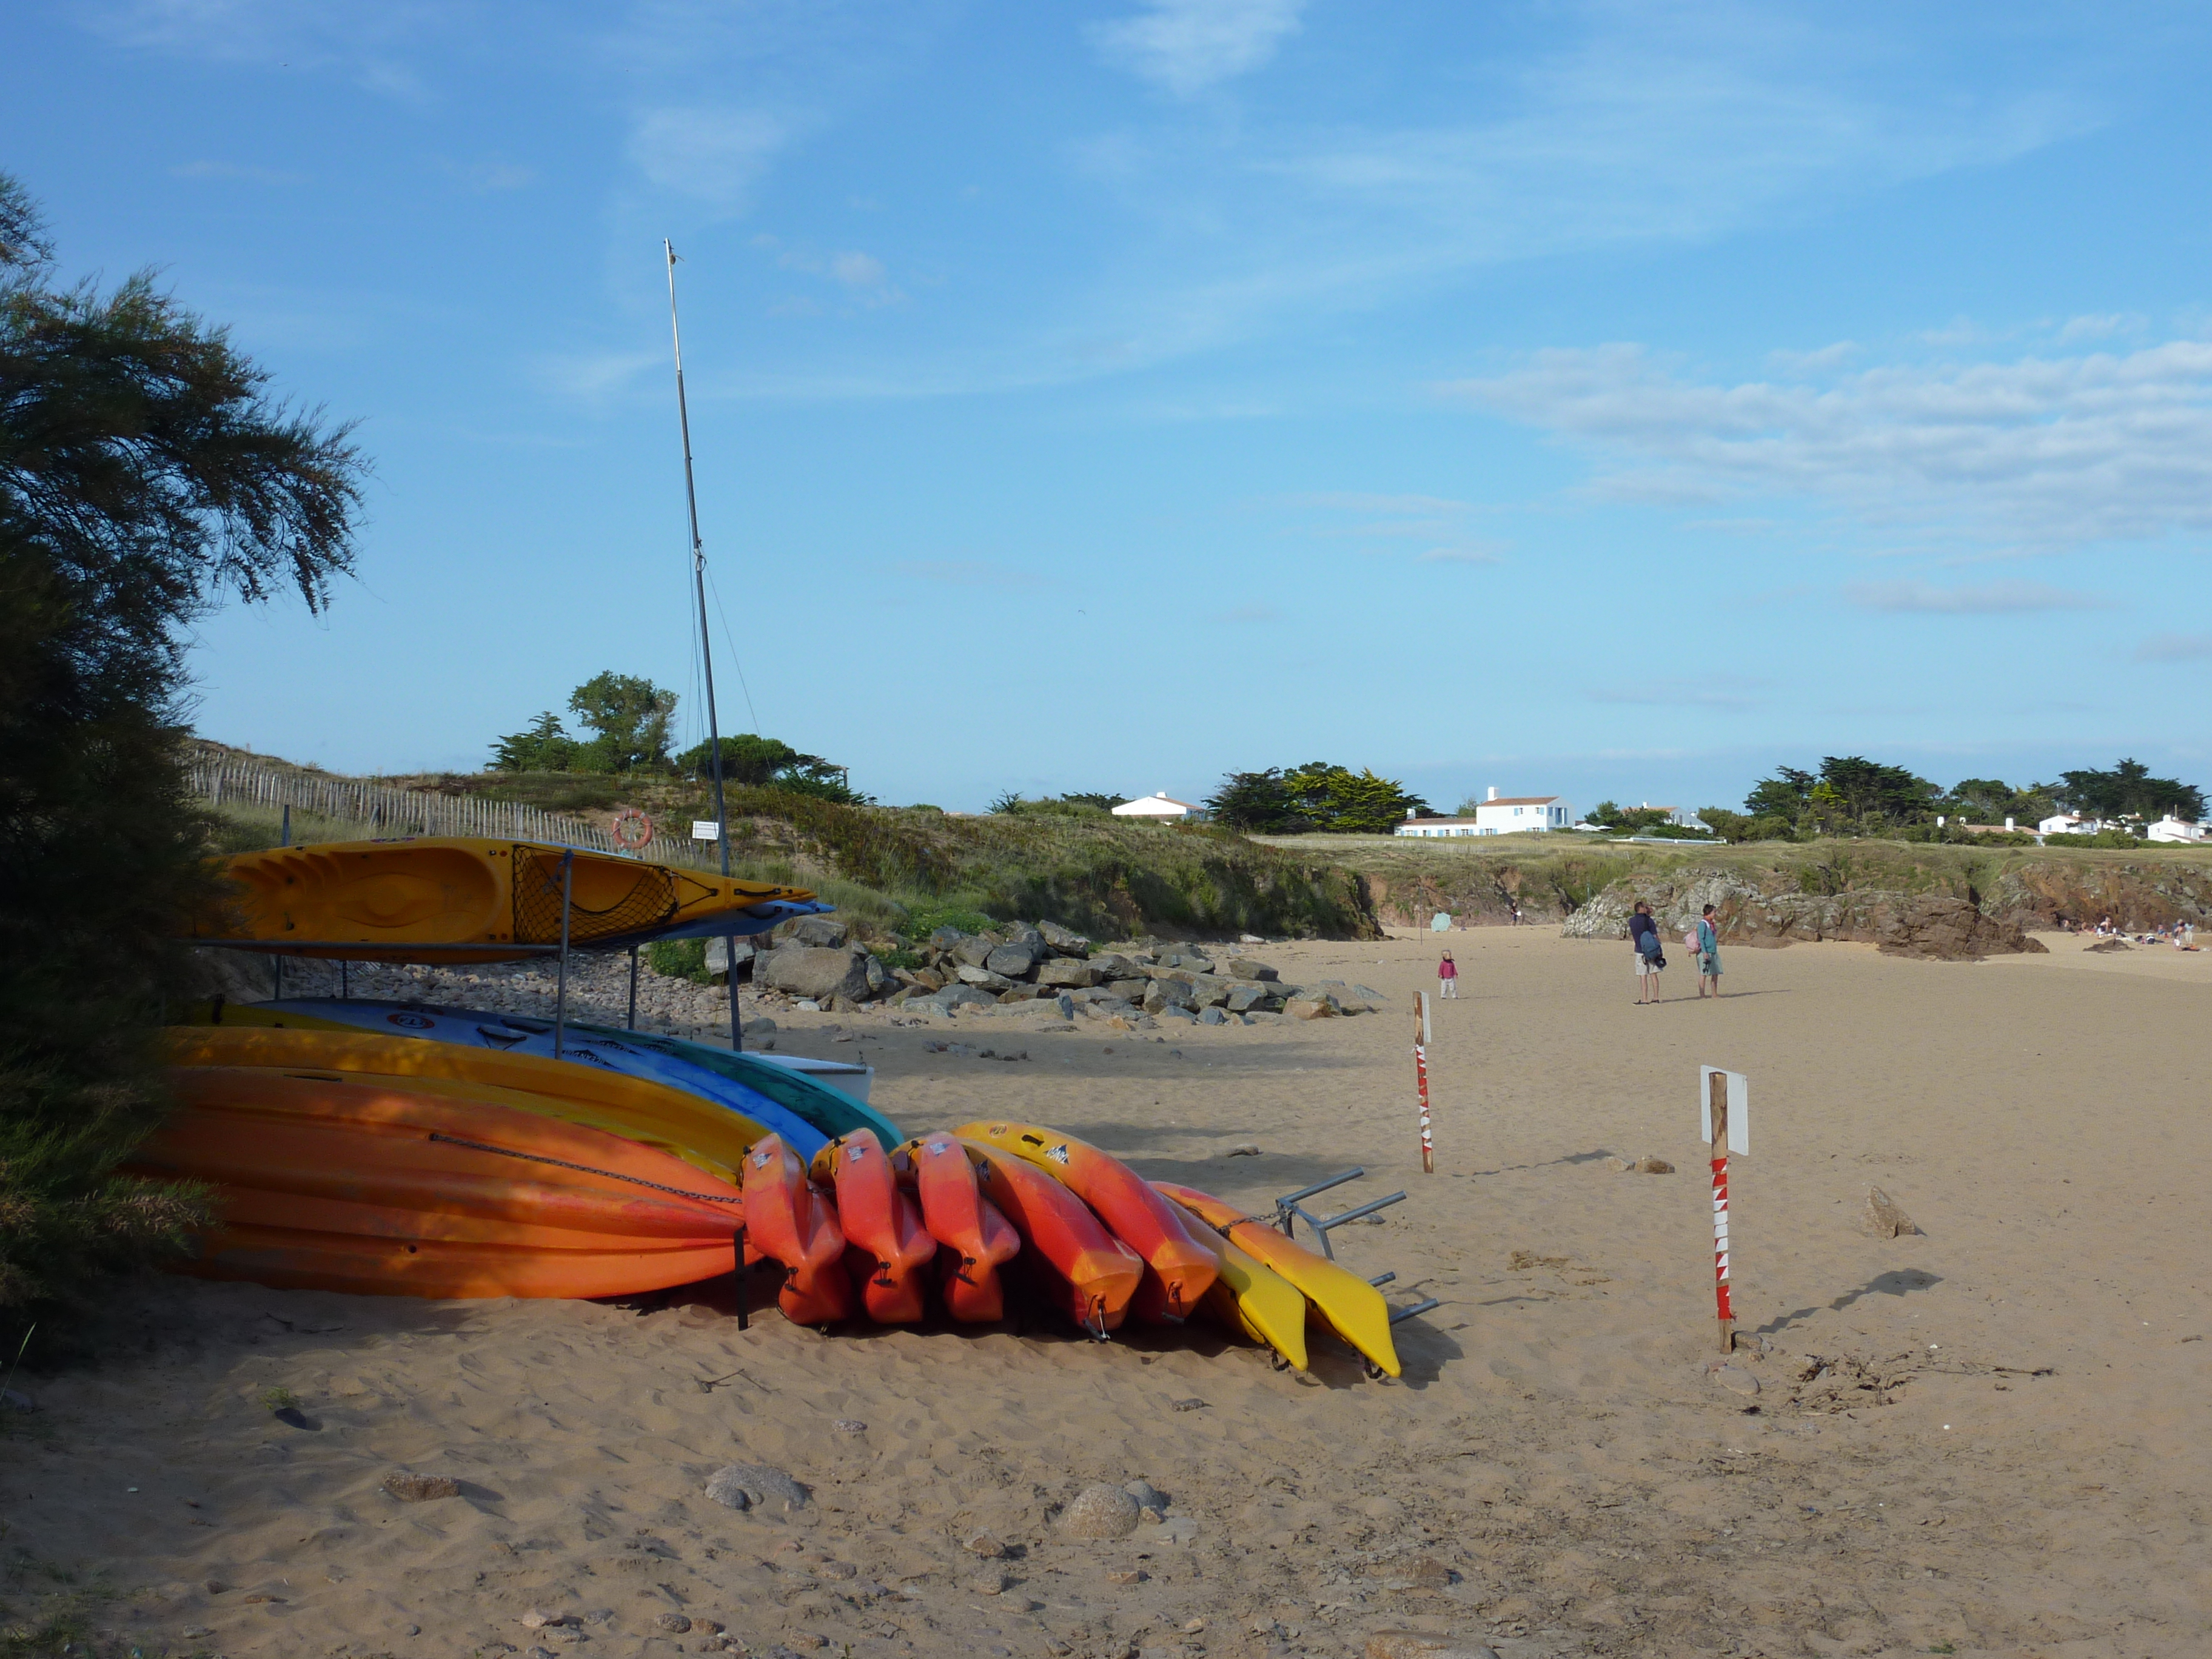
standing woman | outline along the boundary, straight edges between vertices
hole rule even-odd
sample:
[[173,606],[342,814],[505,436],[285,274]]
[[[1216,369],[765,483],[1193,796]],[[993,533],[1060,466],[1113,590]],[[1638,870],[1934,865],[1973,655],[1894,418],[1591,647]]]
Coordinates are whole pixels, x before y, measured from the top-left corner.
[[1439,997],[1456,1000],[1456,988],[1457,969],[1451,953],[1446,950],[1443,954],[1437,969],[1439,982]]
[[1697,943],[1700,968],[1699,996],[1718,997],[1722,969],[1718,947],[1717,907],[1709,903],[1705,906],[1697,930]]
[[1644,1005],[1658,1001],[1659,975],[1665,967],[1662,941],[1647,902],[1637,900],[1629,923],[1629,938],[1634,956],[1638,985],[1638,1005]]

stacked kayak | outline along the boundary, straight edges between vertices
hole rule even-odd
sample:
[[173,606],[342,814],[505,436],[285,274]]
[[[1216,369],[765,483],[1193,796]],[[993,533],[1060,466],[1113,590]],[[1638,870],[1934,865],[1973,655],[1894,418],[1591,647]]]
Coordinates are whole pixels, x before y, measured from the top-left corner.
[[757,934],[793,916],[827,910],[810,890],[731,878],[587,849],[524,842],[465,837],[322,843],[234,855],[222,865],[230,890],[225,902],[195,921],[193,939],[323,959],[410,962],[483,963],[526,959],[550,947],[616,950],[659,939]]

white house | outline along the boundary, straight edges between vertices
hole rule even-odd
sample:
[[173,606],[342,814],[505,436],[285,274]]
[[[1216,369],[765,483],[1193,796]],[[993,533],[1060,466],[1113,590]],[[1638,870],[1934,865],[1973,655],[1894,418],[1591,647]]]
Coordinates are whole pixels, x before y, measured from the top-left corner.
[[1436,838],[1464,836],[1490,836],[1529,831],[1564,830],[1572,821],[1572,810],[1564,798],[1556,796],[1501,798],[1493,786],[1473,817],[1413,818],[1395,826],[1395,835],[1404,837]]
[[1161,792],[1120,804],[1111,809],[1113,815],[1133,817],[1156,819],[1181,819],[1201,810],[1196,804],[1180,802]]
[[2143,830],[2145,838],[2154,842],[2197,842],[2208,839],[2208,829],[2201,823],[2179,818],[2170,811]]
[[[2094,835],[2106,827],[2100,820],[2075,813],[2064,813],[2040,820],[2036,827],[2038,835],[2064,834]],[[2010,829],[2010,819],[2006,826]]]

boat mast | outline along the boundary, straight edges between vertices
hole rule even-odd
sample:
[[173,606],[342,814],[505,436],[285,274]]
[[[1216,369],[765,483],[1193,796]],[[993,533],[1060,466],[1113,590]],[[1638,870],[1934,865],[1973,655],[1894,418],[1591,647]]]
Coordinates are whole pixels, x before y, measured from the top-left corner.
[[[677,257],[668,239],[664,239],[671,309],[672,331],[690,536],[690,547],[709,737],[714,795],[721,872],[726,878],[732,873],[724,793],[724,762],[720,743],[708,623],[703,547],[699,529],[674,278]],[[735,934],[726,937],[726,961],[730,996],[730,1035],[732,1051],[742,1052],[743,1047],[736,972]]]

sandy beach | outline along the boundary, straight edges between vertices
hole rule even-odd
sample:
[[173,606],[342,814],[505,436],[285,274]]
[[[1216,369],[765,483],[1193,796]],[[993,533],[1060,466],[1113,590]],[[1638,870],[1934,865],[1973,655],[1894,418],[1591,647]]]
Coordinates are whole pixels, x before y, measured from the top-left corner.
[[[1062,1332],[801,1329],[769,1311],[739,1333],[726,1281],[637,1306],[361,1299],[164,1279],[118,1300],[98,1368],[21,1380],[38,1410],[0,1414],[9,1602],[76,1601],[94,1640],[148,1655],[654,1655],[717,1650],[858,1655],[1358,1655],[1382,1631],[1518,1659],[1588,1654],[2197,1656],[2212,1648],[2206,1183],[2212,1139],[2203,1043],[2212,952],[2087,952],[2081,938],[2045,935],[2051,953],[1964,964],[1896,961],[1847,944],[1727,952],[1724,999],[1698,1002],[1690,952],[1677,949],[1662,1005],[1637,1007],[1629,950],[1529,927],[1453,933],[1462,999],[1438,1006],[1432,1051],[1437,1173],[1420,1174],[1413,1106],[1410,994],[1433,984],[1434,939],[1267,947],[1287,978],[1354,980],[1386,994],[1391,1012],[1307,1023],[1122,1034],[1006,1017],[894,1028],[882,1014],[781,1017],[780,1047],[875,1065],[875,1103],[913,1133],[996,1115],[1045,1121],[1248,1206],[1359,1164],[1346,1204],[1406,1188],[1409,1201],[1335,1235],[1346,1263],[1441,1306],[1400,1327],[1404,1381],[1378,1384],[1326,1340],[1304,1377],[1206,1328],[1086,1343]],[[1749,1074],[1753,1146],[1733,1171],[1739,1352],[1716,1379],[1708,1194],[1695,1126],[1699,1062]],[[1084,1486],[1146,1479],[1169,1497],[1170,1523],[1103,1544],[1065,1538],[1053,1517]],[[725,1510],[701,1489],[729,1462],[775,1465],[813,1493],[792,1514]],[[1859,1224],[1869,1184],[1885,1188],[1922,1231],[1880,1239]],[[458,1496],[410,1504],[380,1488],[394,1469],[452,1476]],[[272,1387],[296,1395],[305,1428],[280,1423],[260,1401]],[[989,1559],[963,1547],[981,1529],[1008,1548]],[[532,1608],[577,1622],[526,1628]]]

